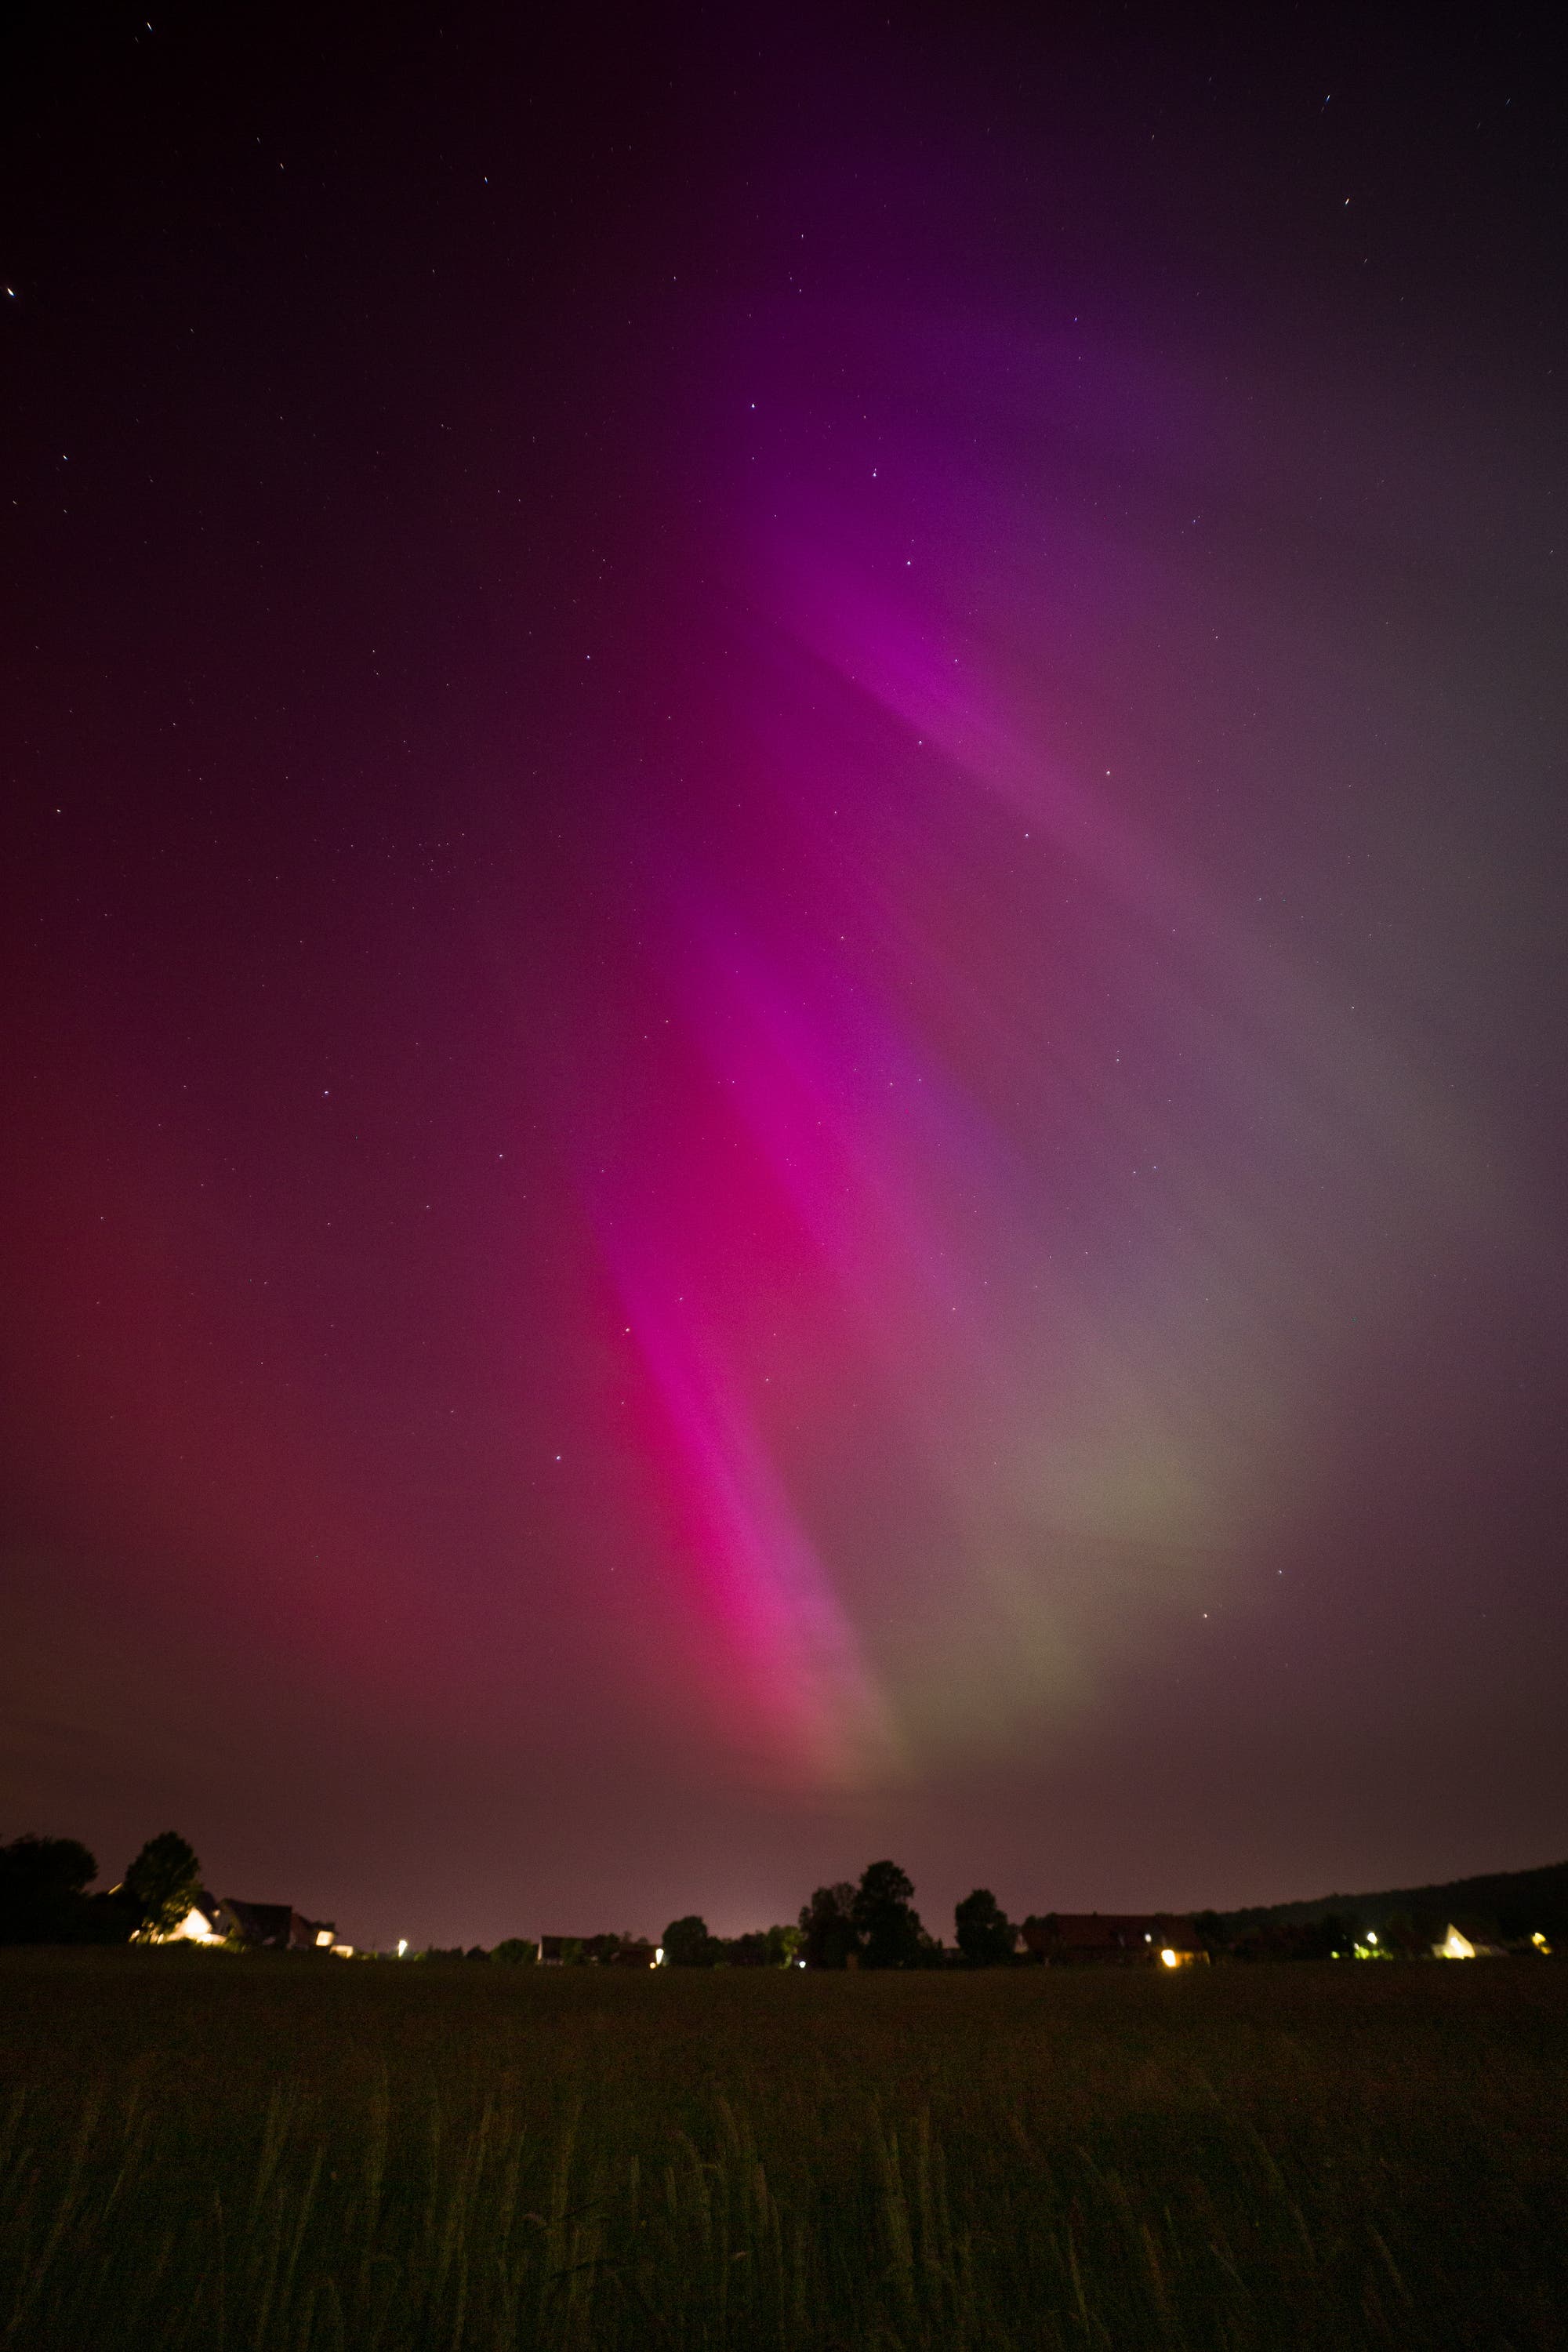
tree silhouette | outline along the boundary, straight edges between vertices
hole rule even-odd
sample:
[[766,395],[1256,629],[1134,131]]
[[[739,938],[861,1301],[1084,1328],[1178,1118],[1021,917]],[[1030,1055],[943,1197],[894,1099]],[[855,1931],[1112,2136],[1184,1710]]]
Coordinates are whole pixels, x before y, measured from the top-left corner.
[[1011,1959],[1019,1930],[1007,1919],[989,1890],[978,1888],[955,1906],[955,1927],[957,1945],[966,1962],[976,1967],[1005,1965]]
[[800,1955],[812,1969],[844,1969],[851,1957],[858,1957],[862,1941],[852,1916],[857,1890],[847,1882],[816,1888],[810,1901],[799,1913]]
[[670,1923],[665,1929],[662,1941],[666,1965],[679,1968],[709,1967],[715,1965],[719,1949],[717,1940],[711,1937],[704,1920],[697,1915],[688,1915]]
[[862,1965],[877,1969],[917,1967],[926,1959],[930,1944],[912,1905],[913,1884],[893,1861],[884,1860],[868,1864],[853,1896],[849,1916],[861,1939]]
[[202,1871],[195,1850],[177,1833],[170,1830],[147,1842],[125,1873],[123,1895],[139,1915],[143,1933],[153,1939],[170,1934],[186,1916],[201,1891]]
[[88,1939],[94,1904],[84,1893],[98,1869],[92,1853],[76,1840],[25,1834],[0,1848],[0,1943],[64,1942]]

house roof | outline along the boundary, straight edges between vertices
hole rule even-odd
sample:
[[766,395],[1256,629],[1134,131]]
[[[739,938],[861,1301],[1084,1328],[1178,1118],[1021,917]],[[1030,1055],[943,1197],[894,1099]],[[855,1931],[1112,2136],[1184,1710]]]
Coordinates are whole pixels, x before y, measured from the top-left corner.
[[225,1897],[221,1907],[229,1913],[244,1939],[259,1943],[288,1944],[295,1915],[291,1906],[285,1905],[259,1904]]
[[335,1940],[336,1931],[334,1923],[308,1919],[288,1905],[258,1904],[226,1897],[217,1907],[229,1916],[243,1942],[263,1947],[287,1949],[315,1947],[324,1934],[329,1940]]

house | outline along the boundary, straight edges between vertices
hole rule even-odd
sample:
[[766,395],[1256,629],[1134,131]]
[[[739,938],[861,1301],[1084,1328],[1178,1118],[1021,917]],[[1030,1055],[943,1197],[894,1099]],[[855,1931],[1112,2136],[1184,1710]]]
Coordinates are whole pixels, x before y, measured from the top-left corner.
[[1206,1961],[1207,1954],[1190,1919],[1171,1915],[1054,1914],[1026,1921],[1022,1933],[1028,1957],[1040,1963],[1065,1966],[1162,1966],[1172,1970]]
[[338,1944],[335,1925],[307,1919],[288,1906],[258,1904],[226,1898],[216,1905],[215,1925],[225,1937],[249,1949],[300,1951],[322,1950],[350,1957],[353,1948]]
[[1507,1949],[1488,1926],[1468,1919],[1463,1925],[1449,1923],[1445,1939],[1431,1946],[1433,1956],[1441,1958],[1465,1958],[1478,1957],[1508,1957]]
[[220,1906],[216,1898],[202,1889],[183,1918],[171,1929],[153,1939],[160,1943],[190,1942],[205,1946],[220,1946],[226,1941],[226,1933],[216,1921]]

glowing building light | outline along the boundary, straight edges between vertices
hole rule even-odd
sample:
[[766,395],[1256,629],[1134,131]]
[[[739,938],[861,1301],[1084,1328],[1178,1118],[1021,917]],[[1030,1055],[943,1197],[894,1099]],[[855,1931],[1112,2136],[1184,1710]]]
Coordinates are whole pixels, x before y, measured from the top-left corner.
[[1435,1948],[1437,1956],[1453,1958],[1472,1958],[1476,1956],[1474,1945],[1458,1930],[1456,1927],[1450,1925],[1445,1941]]
[[1178,1966],[1178,1956],[1174,1949],[1165,1947],[1161,1952],[1160,1956],[1163,1965],[1173,1969]]
[[662,1966],[665,1962],[665,1950],[663,1947],[656,1948],[655,1958],[655,1966]]
[[329,1928],[318,1929],[315,1937],[315,1944],[318,1948],[330,1948],[334,1942],[333,1932]]
[[1532,1945],[1544,1954],[1550,1954],[1551,1947],[1545,1935],[1540,1931],[1534,1931],[1531,1938]]
[[407,1939],[399,1939],[396,1948],[396,1955],[400,1959],[405,1957],[408,1948]]
[[226,1939],[201,1910],[193,1906],[176,1925],[166,1932],[146,1931],[135,1939],[159,1943],[187,1941],[201,1945],[219,1945]]
[[1366,1939],[1369,1945],[1375,1946],[1379,1940],[1375,1930],[1368,1930]]

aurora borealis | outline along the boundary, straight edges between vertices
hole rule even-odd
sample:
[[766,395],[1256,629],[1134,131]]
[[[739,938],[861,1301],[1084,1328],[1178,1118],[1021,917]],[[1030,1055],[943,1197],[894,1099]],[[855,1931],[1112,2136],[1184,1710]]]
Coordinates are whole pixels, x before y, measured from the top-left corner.
[[364,1941],[787,1917],[814,1885],[897,1853],[935,1926],[977,1881],[1015,1911],[1259,1901],[1549,1861],[1562,1848],[1564,1461],[1562,313],[1545,215],[1558,126],[1537,61],[1499,32],[1436,61],[1372,32],[1069,36],[1016,19],[797,11],[763,29],[655,12],[611,41],[468,12],[380,19],[374,41],[244,13],[18,35],[5,314],[10,603],[5,1026],[11,1088],[1,1826],[75,1832],[110,1856],[174,1821],[231,1892],[341,1918]]

